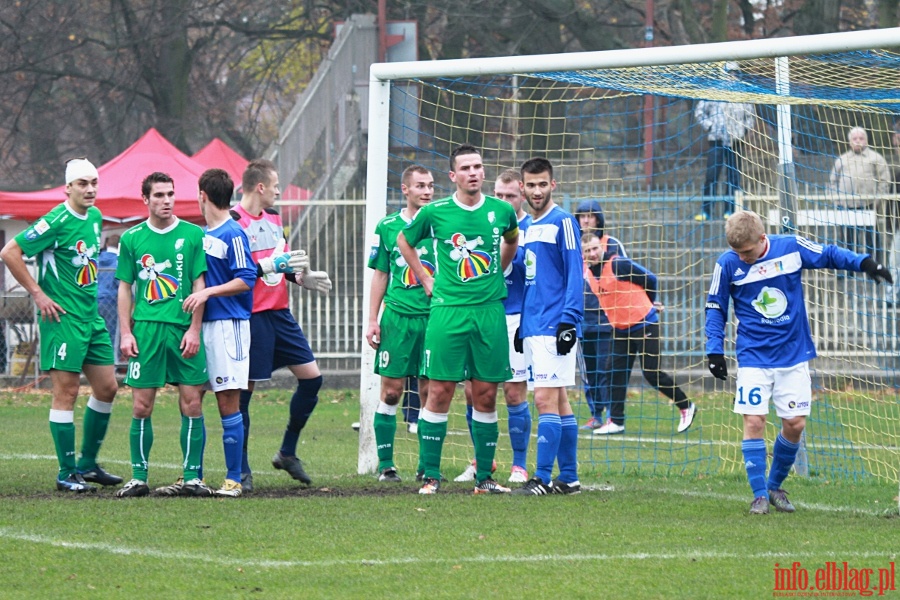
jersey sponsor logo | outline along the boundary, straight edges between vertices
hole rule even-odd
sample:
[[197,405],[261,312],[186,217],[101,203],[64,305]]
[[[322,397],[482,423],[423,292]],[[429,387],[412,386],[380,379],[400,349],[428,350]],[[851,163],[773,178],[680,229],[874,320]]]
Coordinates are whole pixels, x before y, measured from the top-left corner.
[[369,259],[370,260],[374,260],[377,258],[378,254],[378,247],[377,245],[373,245],[370,250]]
[[804,409],[809,407],[809,402],[805,401],[797,402],[793,400],[788,403],[788,409]]
[[487,216],[489,223],[493,224],[496,220],[496,216],[494,211],[490,211]]
[[756,299],[752,301],[752,305],[757,312],[767,319],[774,319],[779,317],[784,314],[787,309],[787,299],[784,293],[780,289],[766,286],[762,288]]
[[184,245],[185,240],[183,239],[185,238],[180,238],[178,239],[177,239],[174,245],[174,248],[177,252],[177,250],[181,250]]
[[86,243],[82,240],[78,240],[74,246],[70,246],[68,249],[74,251],[75,255],[71,260],[73,266],[78,267],[75,274],[75,281],[77,286],[83,288],[95,283],[97,279],[97,262],[92,258],[96,250],[94,246],[88,247]]
[[706,309],[716,309],[721,310],[719,303],[715,302],[707,302],[705,306]]
[[462,282],[480,277],[490,272],[492,259],[489,253],[475,249],[485,243],[480,236],[474,240],[467,240],[464,234],[457,233],[444,242],[453,246],[450,255],[451,260],[457,261],[457,274]]
[[169,260],[159,264],[151,254],[144,254],[138,262],[142,270],[138,274],[138,278],[148,282],[144,295],[145,300],[152,304],[168,300],[176,296],[177,291],[180,286],[178,279],[162,271],[172,266]]
[[535,279],[536,274],[536,257],[535,253],[531,250],[526,248],[524,257],[525,273],[526,280],[530,281]]

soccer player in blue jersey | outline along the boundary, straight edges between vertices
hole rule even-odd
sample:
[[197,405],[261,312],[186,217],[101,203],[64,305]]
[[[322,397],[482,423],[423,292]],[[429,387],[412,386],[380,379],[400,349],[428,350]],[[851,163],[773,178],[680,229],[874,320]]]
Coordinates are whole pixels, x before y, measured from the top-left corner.
[[[749,514],[768,514],[770,501],[777,511],[794,512],[794,507],[781,486],[795,460],[812,400],[808,361],[816,357],[816,350],[810,332],[801,279],[801,269],[830,268],[864,272],[877,282],[893,283],[889,270],[865,254],[857,254],[833,245],[821,245],[795,235],[766,236],[760,216],[747,211],[734,213],[726,222],[726,239],[731,249],[720,256],[715,265],[705,310],[706,350],[710,372],[717,378],[727,381],[727,368],[724,356],[724,335],[730,300],[737,320],[736,348],[738,367],[734,412],[743,415],[743,435],[742,450],[749,483],[754,495]],[[775,441],[771,468],[766,479],[767,452],[763,435],[770,402],[774,403],[777,415],[782,421],[782,428]]]
[[238,497],[242,494],[241,469],[244,431],[240,405],[240,392],[248,386],[250,336],[250,319],[253,299],[252,290],[256,283],[257,268],[251,257],[249,241],[243,229],[233,219],[229,211],[234,185],[228,173],[221,169],[209,169],[202,174],[199,181],[199,205],[207,224],[204,246],[207,261],[206,288],[189,296],[184,303],[185,310],[192,311],[205,304],[202,327],[202,338],[205,346],[209,381],[207,387],[215,393],[223,428],[223,444],[227,474],[222,487],[215,492],[217,496]]
[[[567,396],[566,388],[575,384],[577,338],[580,337],[584,306],[581,244],[578,224],[574,217],[553,203],[552,193],[556,188],[552,165],[546,158],[539,157],[527,160],[521,167],[523,193],[532,210],[532,220],[525,234],[525,289],[520,327],[516,342],[517,349],[522,349],[534,383],[534,399],[539,414],[536,449],[536,470],[533,477],[514,493],[522,495],[572,494],[581,492],[577,469],[577,448],[578,426]],[[553,466],[558,460],[559,478],[552,479]]]

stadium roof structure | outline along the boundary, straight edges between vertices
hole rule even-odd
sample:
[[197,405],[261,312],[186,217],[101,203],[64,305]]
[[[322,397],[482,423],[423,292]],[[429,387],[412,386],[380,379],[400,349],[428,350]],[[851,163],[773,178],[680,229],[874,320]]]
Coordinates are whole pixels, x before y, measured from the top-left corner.
[[[169,174],[175,182],[176,199],[175,214],[181,219],[197,223],[203,222],[197,199],[197,183],[206,166],[181,152],[155,129],[151,128],[125,151],[98,168],[99,176],[99,191],[96,205],[101,211],[106,221],[125,224],[138,222],[147,218],[147,208],[141,198],[141,181],[150,173],[157,171]],[[65,185],[54,188],[30,192],[0,192],[0,214],[4,218],[33,222],[66,199]]]

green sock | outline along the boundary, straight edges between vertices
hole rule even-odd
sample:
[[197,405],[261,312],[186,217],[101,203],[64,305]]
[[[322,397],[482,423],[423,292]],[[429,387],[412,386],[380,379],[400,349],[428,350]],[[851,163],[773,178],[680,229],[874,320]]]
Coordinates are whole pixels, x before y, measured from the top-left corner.
[[389,468],[395,467],[393,456],[393,447],[397,426],[397,420],[396,415],[389,415],[376,412],[374,416],[374,428],[378,459],[379,463],[378,467],[379,471]]
[[75,449],[75,427],[73,422],[60,422],[50,421],[50,430],[53,438],[59,465],[59,479],[65,479],[76,472]]
[[477,468],[476,479],[477,483],[491,477],[491,471],[496,452],[496,448],[499,435],[499,428],[497,422],[489,423],[485,423],[473,420],[472,425],[472,430]]
[[426,478],[440,479],[440,466],[443,443],[447,433],[448,425],[447,421],[436,423],[424,421],[420,418],[419,423],[420,445],[420,455],[424,465]]
[[[422,434],[421,427],[417,427],[417,440],[419,445],[418,458],[417,469],[416,471],[417,475],[420,473],[424,474],[425,470],[425,466],[424,459],[422,452],[423,445],[422,444]],[[419,425],[421,425],[421,421],[419,421]]]
[[181,437],[181,444],[184,460],[183,466],[184,470],[183,476],[185,482],[199,478],[199,472],[201,465],[203,450],[203,416],[199,417],[193,418],[182,415]]
[[153,431],[151,417],[143,419],[137,418],[133,418],[130,430],[130,443],[132,474],[132,478],[147,482],[148,480],[149,457],[153,442]]
[[[107,431],[110,418],[110,412],[103,412],[107,407],[111,409],[111,404],[101,403],[91,397],[85,410],[83,424],[83,435],[81,453],[77,466],[80,471],[86,471],[96,466],[97,455],[104,440]],[[102,410],[94,410],[98,407]]]

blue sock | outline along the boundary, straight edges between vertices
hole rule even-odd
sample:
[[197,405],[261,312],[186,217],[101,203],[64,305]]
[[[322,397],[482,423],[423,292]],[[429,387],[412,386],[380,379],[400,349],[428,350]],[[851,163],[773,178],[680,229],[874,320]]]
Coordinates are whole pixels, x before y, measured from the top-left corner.
[[527,453],[530,437],[532,425],[532,419],[529,404],[527,401],[515,406],[508,406],[508,426],[510,441],[513,452],[513,465],[526,469],[527,459]]
[[250,431],[250,424],[249,405],[253,392],[248,390],[241,390],[240,395],[240,411],[243,423],[243,435],[242,452],[241,473],[251,473],[251,469],[249,465],[248,454],[248,443]]
[[466,418],[469,434],[470,432],[470,438],[474,449],[474,438],[472,426],[473,405],[467,405],[466,410]]
[[574,415],[560,416],[561,426],[561,433],[559,447],[557,454],[559,469],[559,480],[565,483],[573,483],[578,481],[577,462],[578,426]]
[[561,422],[559,414],[539,414],[537,433],[536,454],[536,467],[535,476],[540,478],[544,484],[549,484],[552,479],[553,468],[560,445],[561,429]]
[[795,461],[800,444],[789,442],[779,433],[776,438],[773,449],[773,457],[766,489],[773,490],[779,490],[781,486],[788,474]]
[[242,453],[244,433],[242,414],[239,411],[231,415],[222,417],[223,434],[222,436],[226,469],[227,471],[226,477],[237,482],[241,482]]
[[296,449],[300,434],[314,409],[318,401],[317,393],[321,387],[323,380],[321,375],[311,379],[298,380],[298,384],[290,404],[290,418],[283,439],[280,451],[285,456],[296,456]]
[[755,497],[768,497],[766,485],[766,461],[767,461],[765,440],[761,439],[746,439],[742,441],[742,450],[749,483]]

